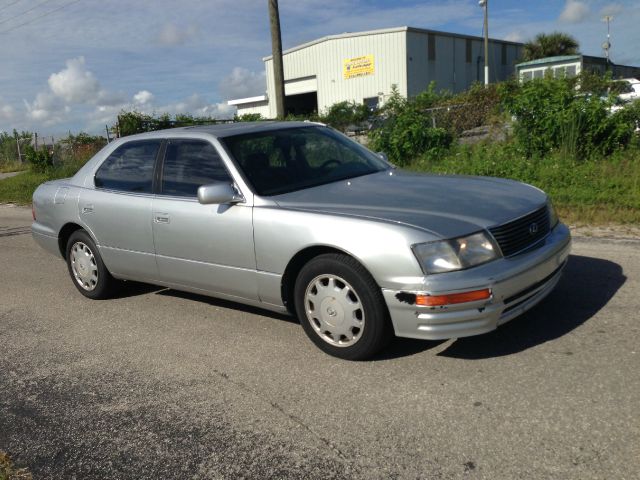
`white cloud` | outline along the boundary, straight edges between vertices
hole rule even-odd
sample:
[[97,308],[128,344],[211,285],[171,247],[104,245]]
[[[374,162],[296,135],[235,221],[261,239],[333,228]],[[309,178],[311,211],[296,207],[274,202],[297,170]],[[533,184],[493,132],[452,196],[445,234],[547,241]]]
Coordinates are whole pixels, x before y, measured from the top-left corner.
[[48,80],[49,87],[54,94],[63,99],[68,103],[88,103],[96,100],[100,92],[100,85],[93,73],[85,69],[85,60],[83,56],[66,61],[66,68],[59,72],[51,75]]
[[235,107],[227,105],[226,102],[220,103],[210,103],[205,98],[198,94],[194,94],[181,101],[159,107],[157,111],[172,114],[183,114],[187,113],[196,116],[210,116],[218,118],[231,118],[236,111]]
[[231,99],[244,98],[263,94],[266,90],[266,75],[264,71],[257,73],[241,67],[234,67],[230,74],[224,77],[218,84],[218,92],[223,99]]
[[517,31],[511,31],[513,32],[509,32],[505,37],[504,35],[504,40],[514,42],[523,42],[525,39],[521,32]]
[[26,119],[48,126],[57,124],[64,120],[62,113],[69,113],[70,109],[61,102],[60,98],[50,92],[39,92],[34,101],[30,103],[25,100],[24,102],[26,110]]
[[581,1],[575,0],[567,0],[565,7],[561,14],[559,18],[560,21],[566,23],[579,23],[585,20],[588,16],[590,12],[589,6],[585,3]]
[[618,3],[612,3],[603,7],[600,12],[602,16],[608,15],[609,16],[617,15],[621,13],[622,12],[624,8],[622,4]]
[[154,95],[150,92],[147,90],[141,90],[133,96],[133,102],[142,105],[148,104],[154,99]]
[[13,119],[15,114],[15,110],[13,106],[4,103],[4,102],[1,97],[0,100],[0,119],[4,121],[9,121]]
[[197,33],[198,29],[193,26],[189,26],[183,29],[182,29],[173,23],[166,23],[162,29],[158,37],[160,44],[167,46],[174,46],[183,44]]

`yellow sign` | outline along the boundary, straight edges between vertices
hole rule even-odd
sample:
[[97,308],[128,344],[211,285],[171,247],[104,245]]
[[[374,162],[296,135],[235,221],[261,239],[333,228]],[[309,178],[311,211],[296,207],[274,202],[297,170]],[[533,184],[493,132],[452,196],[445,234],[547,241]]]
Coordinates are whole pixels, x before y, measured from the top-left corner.
[[375,71],[374,58],[373,54],[364,56],[347,59],[343,60],[343,78],[347,79],[365,76],[374,74]]

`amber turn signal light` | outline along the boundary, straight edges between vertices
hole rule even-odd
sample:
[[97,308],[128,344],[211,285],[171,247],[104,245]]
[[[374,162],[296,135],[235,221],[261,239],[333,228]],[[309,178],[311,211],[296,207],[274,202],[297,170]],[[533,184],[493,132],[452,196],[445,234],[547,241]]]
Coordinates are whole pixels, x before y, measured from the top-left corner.
[[442,306],[484,300],[491,298],[492,293],[491,289],[484,289],[472,291],[452,294],[444,295],[416,295],[416,305],[433,307],[434,306]]

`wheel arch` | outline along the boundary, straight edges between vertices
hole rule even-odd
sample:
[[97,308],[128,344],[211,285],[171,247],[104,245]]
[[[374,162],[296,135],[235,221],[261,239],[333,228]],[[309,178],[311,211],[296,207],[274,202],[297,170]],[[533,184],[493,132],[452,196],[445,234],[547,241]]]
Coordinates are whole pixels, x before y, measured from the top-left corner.
[[298,252],[291,258],[286,267],[282,276],[281,285],[281,290],[282,302],[290,313],[295,316],[295,308],[294,295],[295,283],[299,273],[306,264],[314,258],[324,254],[340,254],[348,256],[352,258],[359,263],[367,272],[371,273],[361,261],[350,252],[328,245],[316,245],[306,247]]
[[58,235],[58,244],[61,255],[66,261],[66,249],[68,241],[71,235],[75,232],[79,230],[83,230],[95,241],[95,240],[91,234],[86,228],[79,224],[73,222],[69,222],[64,225],[61,229]]

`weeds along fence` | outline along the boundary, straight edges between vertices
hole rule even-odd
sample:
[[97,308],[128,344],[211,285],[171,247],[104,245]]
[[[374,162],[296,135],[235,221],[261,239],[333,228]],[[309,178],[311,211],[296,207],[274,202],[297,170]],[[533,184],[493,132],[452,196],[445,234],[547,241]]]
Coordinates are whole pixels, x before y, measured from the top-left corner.
[[0,131],[0,163],[5,164],[23,164],[27,161],[28,153],[31,149],[36,150],[45,149],[53,154],[57,143],[53,135],[44,135],[36,133],[24,132],[20,133],[16,132],[12,135]]

